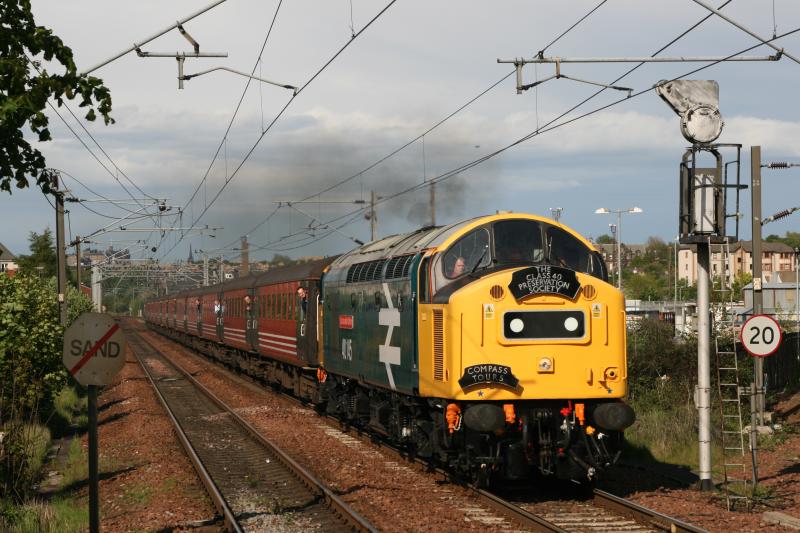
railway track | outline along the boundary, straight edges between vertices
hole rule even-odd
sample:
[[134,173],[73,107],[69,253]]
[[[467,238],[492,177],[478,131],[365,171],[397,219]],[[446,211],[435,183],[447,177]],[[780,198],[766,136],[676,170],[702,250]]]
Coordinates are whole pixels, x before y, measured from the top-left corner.
[[124,324],[129,344],[174,425],[179,438],[226,526],[231,531],[301,530],[340,531],[375,531],[372,525],[355,512],[341,499],[306,470],[266,439],[189,374],[167,359],[129,324]]
[[493,494],[481,491],[481,500],[490,504],[500,512],[510,516],[517,515],[516,522],[522,525],[528,524],[533,531],[552,532],[615,532],[638,533],[656,532],[687,533],[708,533],[703,529],[646,508],[635,503],[595,488],[590,499],[560,499],[532,502],[513,498],[505,500]]
[[[662,514],[598,489],[594,490],[591,498],[575,499],[571,498],[542,501],[536,501],[528,497],[519,498],[512,496],[507,499],[486,490],[470,487],[476,501],[504,521],[497,523],[497,529],[502,530],[518,528],[525,531],[550,532],[624,532],[628,533],[663,532],[679,532],[706,533],[703,529]],[[337,418],[325,416],[332,424],[339,426],[337,430],[363,441],[378,445],[394,454],[400,459],[411,462],[426,472],[432,471],[429,463],[411,458],[406,453],[355,428],[344,426]],[[212,358],[211,362],[231,379],[253,390],[263,390],[256,380],[229,370]],[[436,473],[458,484],[447,471],[435,469]],[[282,396],[300,405],[305,404],[290,395]],[[193,349],[186,347],[186,351],[197,354]]]

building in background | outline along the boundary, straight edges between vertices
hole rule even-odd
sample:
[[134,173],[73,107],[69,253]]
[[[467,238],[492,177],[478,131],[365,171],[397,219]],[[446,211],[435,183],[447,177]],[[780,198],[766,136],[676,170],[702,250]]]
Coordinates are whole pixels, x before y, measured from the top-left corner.
[[[594,243],[594,246],[598,248],[605,262],[610,277],[615,278],[617,268],[616,247],[616,243],[606,244]],[[621,243],[622,268],[623,273],[633,259],[647,254],[647,246],[643,244],[629,244]]]
[[[730,245],[711,245],[711,277],[719,277],[726,276],[730,285],[738,275],[752,273],[752,241],[741,241]],[[795,279],[794,265],[796,253],[791,247],[783,243],[762,242],[762,273],[765,283],[779,283]],[[694,245],[681,245],[678,255],[678,272],[679,278],[687,281],[690,286],[697,282],[697,251]]]
[[16,262],[16,257],[0,242],[0,273],[11,276],[18,270],[18,266]]

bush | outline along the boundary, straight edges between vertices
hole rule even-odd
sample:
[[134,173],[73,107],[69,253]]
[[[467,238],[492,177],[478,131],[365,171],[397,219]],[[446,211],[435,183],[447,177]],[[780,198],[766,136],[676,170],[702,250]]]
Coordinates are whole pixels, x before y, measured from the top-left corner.
[[22,506],[16,506],[6,505],[0,508],[0,531],[11,533],[79,533],[85,531],[88,526],[88,509],[86,505],[78,503],[70,499],[56,498],[48,503],[32,502]]
[[[37,450],[27,428],[49,419],[54,409],[55,399],[67,381],[67,373],[62,363],[63,328],[60,324],[58,304],[56,299],[55,280],[22,275],[11,278],[0,276],[0,377],[0,426],[5,431],[4,445],[0,452],[0,499],[23,500],[38,475]],[[91,309],[91,301],[71,288],[67,294],[67,301],[71,304],[68,315],[72,320],[84,311]]]

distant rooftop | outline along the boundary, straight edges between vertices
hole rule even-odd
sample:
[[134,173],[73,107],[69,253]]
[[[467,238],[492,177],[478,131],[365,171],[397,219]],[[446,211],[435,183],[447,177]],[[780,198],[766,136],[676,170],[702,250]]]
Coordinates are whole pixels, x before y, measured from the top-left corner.
[[7,261],[13,261],[17,258],[1,243],[0,244],[0,260]]

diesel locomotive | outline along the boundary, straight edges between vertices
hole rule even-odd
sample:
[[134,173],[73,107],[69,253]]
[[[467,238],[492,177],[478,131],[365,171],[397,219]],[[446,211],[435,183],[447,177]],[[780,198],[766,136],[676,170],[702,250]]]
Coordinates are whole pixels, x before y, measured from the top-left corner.
[[623,430],[634,422],[635,414],[623,400],[627,392],[624,295],[610,284],[601,254],[585,238],[554,220],[527,214],[503,213],[389,237],[369,243],[337,257],[279,269],[151,300],[145,306],[145,320],[155,329],[273,386],[278,386],[351,424],[376,433],[410,452],[485,485],[502,480],[530,480],[540,475],[583,481],[592,480],[617,460]]

